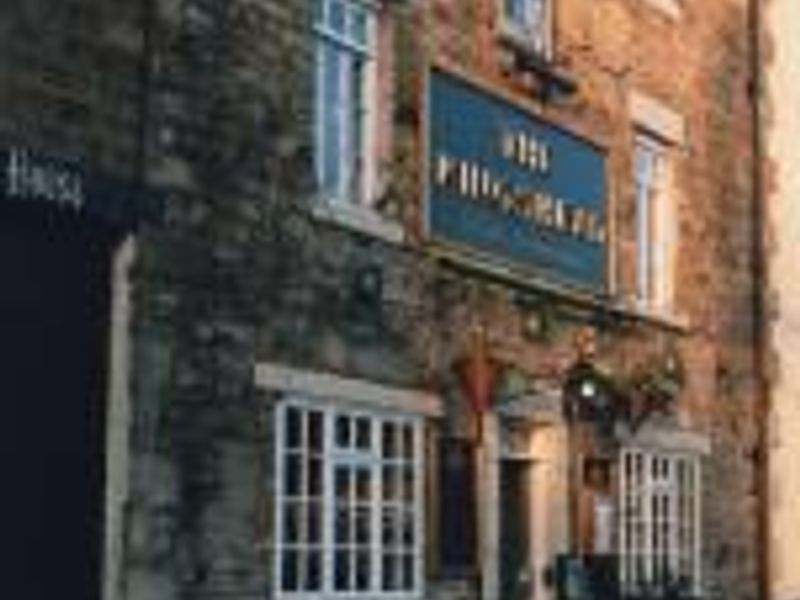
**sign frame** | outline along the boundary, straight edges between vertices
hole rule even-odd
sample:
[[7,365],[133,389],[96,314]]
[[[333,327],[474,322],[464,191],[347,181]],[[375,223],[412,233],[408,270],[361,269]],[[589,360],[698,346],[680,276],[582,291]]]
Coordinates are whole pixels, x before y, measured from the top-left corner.
[[[501,278],[554,291],[603,298],[609,297],[613,283],[611,268],[613,257],[613,203],[609,192],[608,147],[557,121],[547,120],[532,107],[525,104],[524,99],[505,89],[499,89],[483,79],[433,62],[426,71],[424,80],[422,132],[423,162],[422,234],[433,252],[454,263]],[[496,251],[478,247],[463,240],[453,239],[436,231],[432,219],[432,204],[434,200],[434,171],[436,167],[433,144],[433,80],[437,77],[446,79],[491,103],[502,104],[509,113],[516,113],[536,126],[570,139],[594,153],[601,164],[600,194],[598,198],[599,212],[598,223],[604,232],[596,250],[597,280],[592,282],[569,276],[535,262],[523,261]]]

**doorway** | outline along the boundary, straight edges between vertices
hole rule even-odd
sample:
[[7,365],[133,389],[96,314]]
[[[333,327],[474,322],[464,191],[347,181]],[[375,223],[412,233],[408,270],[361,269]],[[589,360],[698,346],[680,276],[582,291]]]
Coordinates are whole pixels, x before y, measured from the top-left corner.
[[105,453],[106,383],[110,312],[110,270],[114,238],[107,230],[73,215],[52,214],[49,208],[5,207],[0,212],[0,474],[0,557],[3,565],[0,583],[10,596],[29,598],[65,597],[96,600],[100,597]]
[[533,569],[533,524],[534,462],[530,459],[501,459],[500,466],[500,577],[501,597],[505,600],[530,600],[534,598],[535,588]]

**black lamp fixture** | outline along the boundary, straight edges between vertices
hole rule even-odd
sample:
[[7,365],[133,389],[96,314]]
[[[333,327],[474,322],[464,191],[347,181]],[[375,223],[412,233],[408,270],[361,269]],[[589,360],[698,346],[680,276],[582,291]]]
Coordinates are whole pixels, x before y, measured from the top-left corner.
[[375,265],[369,264],[355,268],[352,273],[351,290],[351,300],[361,308],[368,307],[375,309],[381,304],[383,289],[383,277],[380,268]]
[[382,270],[375,264],[365,264],[353,267],[348,275],[348,288],[344,297],[344,311],[349,323],[358,332],[371,335],[376,334],[382,317],[384,280]]
[[622,415],[620,410],[619,393],[611,378],[602,372],[590,361],[586,359],[579,359],[567,372],[563,387],[563,403],[564,415],[568,422],[584,422],[596,424],[600,433],[609,435],[613,434],[613,425]]
[[672,410],[684,385],[684,371],[680,356],[672,350],[648,367],[637,371],[630,376],[616,378],[600,370],[593,362],[586,358],[579,358],[566,373],[563,388],[563,408],[565,418],[570,422],[594,423],[605,438],[613,436],[615,423],[624,422],[631,431],[635,431],[656,414],[667,414]]

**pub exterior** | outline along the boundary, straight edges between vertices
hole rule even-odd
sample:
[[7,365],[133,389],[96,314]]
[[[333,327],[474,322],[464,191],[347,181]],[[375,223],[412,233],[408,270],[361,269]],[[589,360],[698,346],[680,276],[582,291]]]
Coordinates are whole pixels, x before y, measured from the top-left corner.
[[[41,251],[41,271],[67,273],[96,292],[86,327],[66,339],[94,339],[91,394],[75,385],[59,406],[46,379],[26,378],[18,395],[47,415],[91,397],[97,420],[75,429],[38,425],[37,413],[12,410],[8,429],[30,439],[68,429],[94,450],[82,457],[41,453],[36,443],[5,463],[20,480],[46,463],[48,472],[83,473],[96,514],[84,550],[95,561],[75,583],[89,599],[464,600],[663,598],[747,600],[759,597],[760,429],[754,310],[753,150],[751,14],[740,0],[693,3],[675,0],[209,0],[118,2],[40,0],[0,9],[14,25],[1,59],[8,92],[0,98],[0,132],[11,140],[2,150],[4,277],[12,288],[31,278],[13,257],[47,247],[48,235],[88,240],[74,257],[60,246]],[[39,313],[7,318],[9,357],[60,292],[54,274]],[[60,322],[77,322],[83,300],[77,295]],[[55,502],[61,482],[32,489]],[[31,560],[56,564],[58,556],[34,548]],[[64,498],[61,522],[83,500]],[[57,356],[88,355],[69,343]],[[33,45],[29,32],[47,32],[46,43]]]

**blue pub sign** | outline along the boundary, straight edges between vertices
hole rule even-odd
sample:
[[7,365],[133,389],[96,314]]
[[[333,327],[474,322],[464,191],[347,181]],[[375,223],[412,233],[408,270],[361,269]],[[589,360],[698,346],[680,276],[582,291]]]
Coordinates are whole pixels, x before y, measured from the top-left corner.
[[433,70],[429,80],[428,199],[427,207],[428,231],[432,239],[493,267],[503,267],[553,283],[599,293],[604,291],[606,278],[605,155],[597,146],[453,75]]

